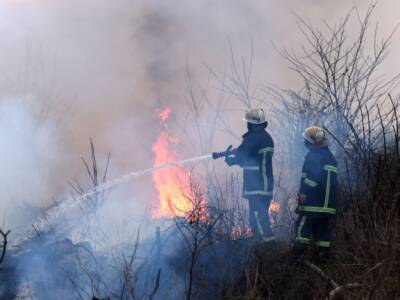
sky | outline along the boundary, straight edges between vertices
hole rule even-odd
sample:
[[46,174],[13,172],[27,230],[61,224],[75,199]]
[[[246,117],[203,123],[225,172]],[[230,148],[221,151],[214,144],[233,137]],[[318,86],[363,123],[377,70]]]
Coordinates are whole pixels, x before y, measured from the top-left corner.
[[[160,0],[0,0],[0,165],[3,171],[0,177],[0,223],[3,216],[15,212],[15,205],[42,205],[69,193],[68,179],[84,177],[79,158],[88,154],[88,141],[91,136],[96,144],[100,160],[104,160],[109,151],[112,156],[112,175],[117,176],[129,171],[148,167],[152,160],[151,145],[155,141],[159,128],[154,111],[161,106],[160,102],[172,107],[177,116],[185,114],[182,105],[185,94],[185,70],[189,63],[194,81],[203,84],[210,78],[205,65],[222,72],[229,64],[229,40],[237,56],[249,57],[250,45],[254,44],[254,84],[277,85],[287,88],[297,88],[298,82],[289,69],[287,63],[273,47],[297,50],[302,42],[293,12],[316,25],[339,20],[355,5],[363,13],[371,2],[363,0],[296,0],[181,1]],[[381,0],[377,4],[373,22],[378,22],[383,35],[388,35],[400,21],[398,0]],[[400,60],[395,58],[400,49],[399,33],[394,37],[390,56],[383,72],[391,75],[400,69]],[[216,83],[210,88],[218,89]]]

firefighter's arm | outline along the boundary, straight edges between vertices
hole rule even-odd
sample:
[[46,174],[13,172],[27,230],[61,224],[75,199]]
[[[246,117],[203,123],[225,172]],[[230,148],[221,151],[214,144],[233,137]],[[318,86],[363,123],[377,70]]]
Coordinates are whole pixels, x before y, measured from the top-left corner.
[[299,204],[303,204],[307,201],[306,196],[308,194],[312,191],[316,189],[320,188],[321,184],[322,175],[319,166],[319,162],[312,158],[311,156],[307,155],[303,166],[299,193],[298,198]]
[[299,192],[297,196],[297,201],[299,205],[305,204],[306,200],[306,195],[304,194],[306,189],[305,190],[305,185],[304,180],[307,176],[307,169],[306,160],[303,164],[301,177],[300,186]]
[[[274,152],[272,151],[273,152],[269,152],[270,159],[266,161],[266,168],[268,176],[269,177],[273,179],[273,175],[272,160]],[[274,143],[272,139],[271,139],[270,143],[266,146],[274,149]]]
[[257,155],[258,148],[257,141],[249,137],[246,137],[241,144],[237,149],[235,155],[237,164],[242,167],[245,167],[248,163],[250,161]]

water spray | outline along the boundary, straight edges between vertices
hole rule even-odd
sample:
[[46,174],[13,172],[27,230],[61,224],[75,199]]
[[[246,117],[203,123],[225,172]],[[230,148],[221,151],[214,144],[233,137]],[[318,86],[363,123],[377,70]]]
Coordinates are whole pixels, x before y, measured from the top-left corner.
[[214,153],[210,154],[168,163],[158,165],[139,171],[132,172],[99,185],[85,193],[77,197],[71,197],[60,202],[47,209],[44,213],[44,217],[39,218],[39,220],[32,225],[32,229],[26,232],[25,235],[16,240],[15,245],[19,245],[25,241],[32,238],[51,224],[67,211],[72,209],[80,205],[80,203],[92,196],[110,189],[120,184],[125,183],[131,180],[145,175],[160,170],[187,164],[212,158],[218,158]]

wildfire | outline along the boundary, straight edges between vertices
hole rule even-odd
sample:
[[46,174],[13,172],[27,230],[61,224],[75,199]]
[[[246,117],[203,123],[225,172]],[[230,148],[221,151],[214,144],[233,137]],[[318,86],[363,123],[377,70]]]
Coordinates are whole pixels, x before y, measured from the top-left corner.
[[[190,193],[190,180],[188,172],[181,168],[177,167],[174,167],[152,173],[154,185],[158,193],[158,202],[152,211],[152,218],[183,216],[193,209],[193,205],[187,197]],[[163,128],[158,137],[152,149],[154,156],[154,165],[158,165],[173,162],[177,160],[175,148],[179,145],[179,138],[172,136],[168,133],[167,121],[171,112],[172,112],[171,108],[165,108],[164,110],[158,113],[158,118]]]

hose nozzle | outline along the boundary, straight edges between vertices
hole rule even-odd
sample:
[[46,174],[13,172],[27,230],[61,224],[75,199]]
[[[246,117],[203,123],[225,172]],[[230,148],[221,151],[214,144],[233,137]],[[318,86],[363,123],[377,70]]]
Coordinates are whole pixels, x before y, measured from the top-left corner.
[[231,150],[233,146],[231,144],[225,151],[221,152],[214,152],[212,153],[212,157],[214,160],[234,154],[234,151]]

